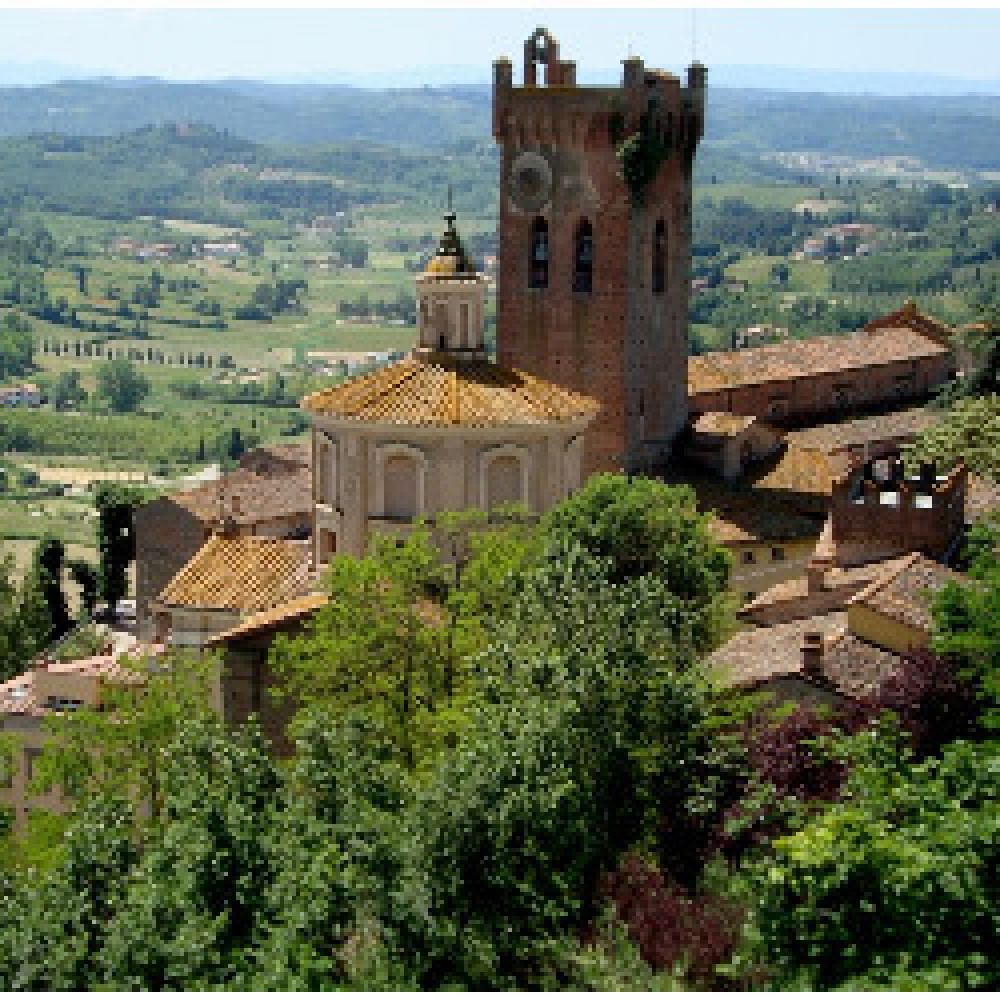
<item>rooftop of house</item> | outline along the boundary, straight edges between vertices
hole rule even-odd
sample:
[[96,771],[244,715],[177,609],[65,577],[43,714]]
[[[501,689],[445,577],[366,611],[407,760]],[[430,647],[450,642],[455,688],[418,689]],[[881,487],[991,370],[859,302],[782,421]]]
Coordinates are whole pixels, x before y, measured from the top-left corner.
[[165,606],[234,611],[249,614],[267,611],[303,594],[311,584],[309,547],[304,543],[264,537],[213,535],[177,573],[158,596],[156,602]]
[[[843,599],[844,605],[850,597],[882,575],[894,572],[908,556],[897,558],[850,568],[832,567],[824,573],[824,590],[829,592],[848,591]],[[807,576],[803,574],[780,582],[767,589],[742,607],[741,613],[749,614],[779,605],[789,604],[806,599],[809,595]]]
[[210,647],[223,644],[231,641],[253,637],[303,620],[327,604],[329,599],[326,595],[316,594],[295,598],[276,607],[253,615],[246,619],[237,626],[213,636],[206,645]]
[[879,327],[842,335],[830,335],[801,340],[787,340],[780,343],[733,351],[712,352],[689,358],[688,391],[693,394],[799,379],[812,376],[867,369],[891,363],[939,356],[949,353],[950,348],[927,334],[908,326]]
[[694,490],[699,511],[714,513],[711,532],[720,544],[759,543],[814,539],[820,534],[821,526],[816,519],[799,513],[789,504],[777,498],[733,484],[698,471],[689,473],[685,472],[674,477],[666,476],[666,481],[688,486]]
[[950,347],[954,331],[949,327],[935,320],[918,309],[913,301],[907,301],[899,310],[871,321],[864,327],[865,332],[889,328],[906,327],[920,333],[946,347]]
[[304,468],[286,475],[270,477],[258,476],[248,470],[240,469],[227,474],[218,480],[195,488],[170,494],[168,498],[204,522],[215,522],[221,517],[232,518],[236,524],[251,524],[285,516],[309,513],[312,509],[312,482],[309,468]]
[[832,487],[836,472],[821,450],[803,448],[786,442],[785,446],[772,456],[749,464],[744,471],[742,480],[754,489],[772,492],[806,495],[818,498],[829,497],[832,493]]
[[739,633],[712,654],[709,661],[721,683],[730,688],[751,689],[776,679],[798,677],[815,683],[815,679],[805,677],[802,648],[808,634],[824,635],[824,650],[821,666],[821,684],[848,698],[857,699],[871,696],[887,677],[904,660],[902,654],[881,647],[847,630],[847,614],[841,610],[772,626],[752,629]]
[[886,649],[850,632],[844,631],[830,639],[823,654],[822,667],[823,677],[840,693],[850,698],[857,699],[871,696],[886,678],[903,660],[903,654]]
[[310,440],[297,440],[285,442],[276,442],[258,446],[248,451],[241,456],[239,464],[243,467],[247,463],[259,458],[271,458],[284,462],[298,465],[307,469],[312,463],[312,449]]
[[849,606],[863,606],[879,614],[929,634],[932,627],[930,605],[933,594],[948,582],[965,582],[963,575],[915,552],[897,561],[890,571],[881,574],[849,602]]
[[[123,652],[103,654],[63,663],[50,662],[38,664],[31,669],[0,684],[0,715],[41,716],[61,709],[59,702],[50,702],[37,696],[36,676],[43,671],[51,677],[82,677],[108,680],[125,685],[141,683],[141,678],[134,668],[122,660]],[[164,646],[158,645],[141,647],[137,645],[124,652],[130,657],[155,656],[163,652]]]
[[765,627],[747,629],[736,634],[711,654],[708,661],[722,684],[728,687],[751,687],[777,676],[798,674],[802,668],[801,650],[806,633],[832,634],[846,627],[846,612],[838,611],[791,622]]
[[830,454],[879,441],[908,439],[913,437],[936,422],[938,418],[934,413],[922,407],[915,407],[907,409],[812,426],[804,429],[788,431],[784,437],[789,446],[818,451]]
[[739,435],[755,422],[757,418],[752,416],[742,416],[720,411],[710,411],[699,415],[693,425],[692,430],[697,435],[728,437]]
[[596,401],[519,370],[484,361],[462,360],[443,353],[422,353],[377,371],[305,396],[301,405],[312,413],[365,423],[437,427],[474,427],[539,425],[556,422],[573,422],[593,417],[599,408]]

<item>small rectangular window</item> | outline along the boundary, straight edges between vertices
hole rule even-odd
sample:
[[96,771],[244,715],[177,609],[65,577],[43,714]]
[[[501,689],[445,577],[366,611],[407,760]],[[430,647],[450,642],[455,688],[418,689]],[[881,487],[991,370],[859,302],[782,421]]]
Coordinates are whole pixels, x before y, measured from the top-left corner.
[[784,561],[786,557],[784,547],[772,547],[771,551],[772,561],[777,562]]
[[742,562],[745,564],[751,564],[755,562],[755,553],[751,550],[746,550],[742,552]]

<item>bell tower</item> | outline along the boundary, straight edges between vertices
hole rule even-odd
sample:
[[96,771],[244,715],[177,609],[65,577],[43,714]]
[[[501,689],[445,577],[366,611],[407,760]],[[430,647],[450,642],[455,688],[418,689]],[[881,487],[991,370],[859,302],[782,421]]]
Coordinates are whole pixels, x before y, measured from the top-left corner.
[[685,84],[670,73],[645,69],[641,58],[624,59],[622,84],[617,87],[578,87],[575,64],[560,59],[558,42],[542,27],[525,42],[522,84],[516,85],[510,60],[494,62],[493,133],[503,152],[500,188],[497,311],[498,361],[599,399],[602,410],[587,434],[584,471],[635,470],[666,454],[687,419],[688,299],[693,158],[703,131],[706,70],[697,62],[688,69]]

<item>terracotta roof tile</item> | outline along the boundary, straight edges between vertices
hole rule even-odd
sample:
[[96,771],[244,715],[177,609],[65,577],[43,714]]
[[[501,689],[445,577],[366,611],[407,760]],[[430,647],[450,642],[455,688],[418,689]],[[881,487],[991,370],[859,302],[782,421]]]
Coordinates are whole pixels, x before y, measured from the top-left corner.
[[217,534],[206,542],[165,587],[156,600],[167,606],[239,611],[248,614],[269,610],[304,593],[310,584],[310,555],[308,546],[298,542],[251,536],[226,537]]
[[717,671],[721,681],[727,686],[737,687],[752,686],[778,676],[793,675],[801,672],[802,660],[801,648],[806,633],[819,633],[828,635],[846,627],[846,613],[839,611],[767,627],[751,628],[738,633],[710,655],[708,662]]
[[779,497],[770,496],[737,483],[730,483],[702,473],[686,471],[682,474],[664,477],[665,481],[688,486],[695,491],[697,508],[702,513],[712,512],[715,516],[711,530],[721,544],[746,542],[788,541],[818,537],[821,527],[817,519],[798,513],[793,506]]
[[755,422],[756,417],[750,416],[741,416],[725,412],[711,411],[699,415],[692,428],[695,433],[701,435],[711,435],[732,436],[737,435],[746,429]]
[[785,439],[790,446],[819,451],[829,454],[852,447],[860,447],[870,443],[890,440],[903,441],[911,439],[938,420],[938,416],[924,408],[918,407],[878,415],[849,419],[786,432]]
[[903,655],[879,646],[851,633],[844,633],[829,643],[824,653],[822,664],[822,673],[832,686],[845,696],[856,699],[872,695],[885,679],[903,660]]
[[948,582],[962,583],[967,579],[961,574],[927,558],[919,553],[912,553],[897,562],[893,570],[882,574],[851,600],[850,605],[862,605],[882,615],[930,634],[933,625],[930,612],[930,605],[933,594]]
[[260,457],[271,457],[283,462],[296,464],[307,469],[312,463],[312,453],[311,442],[307,440],[281,441],[258,446],[244,453],[239,460],[242,467],[245,462]]
[[[894,572],[909,555],[886,561],[848,568],[833,567],[825,572],[824,587],[833,596],[840,592],[843,605],[865,587],[888,572]],[[741,608],[741,614],[752,615],[753,612],[785,604],[791,605],[809,596],[807,576],[801,575],[781,582],[769,588]]]
[[827,497],[831,495],[835,471],[822,451],[787,445],[774,457],[750,464],[743,476],[755,489],[811,495],[817,497]]
[[258,613],[246,619],[237,626],[213,637],[205,644],[209,646],[219,645],[234,639],[250,637],[308,617],[328,603],[329,599],[326,595],[307,595],[289,601],[267,611]]
[[252,524],[279,517],[310,513],[313,505],[311,471],[307,468],[292,474],[272,477],[258,476],[247,470],[236,470],[215,481],[196,488],[169,494],[169,498],[204,522],[215,522],[222,515],[240,524]]
[[734,351],[713,352],[689,358],[688,387],[692,394],[801,378],[816,375],[865,369],[898,361],[908,361],[947,354],[950,349],[913,328],[900,326],[847,334],[822,336],[799,341],[789,340],[781,343]]
[[304,397],[301,406],[314,413],[362,422],[433,426],[482,426],[527,425],[574,421],[595,416],[600,404],[590,398],[562,388],[530,374],[486,361],[464,361],[436,353],[415,356],[373,373],[363,375]]

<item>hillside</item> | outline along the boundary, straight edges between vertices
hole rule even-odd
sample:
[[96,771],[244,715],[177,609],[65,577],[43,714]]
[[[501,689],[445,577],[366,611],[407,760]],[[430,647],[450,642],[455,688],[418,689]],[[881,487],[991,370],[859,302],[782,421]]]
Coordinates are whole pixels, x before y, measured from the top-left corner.
[[[210,83],[178,83],[149,79],[105,79],[26,87],[0,87],[0,135],[58,132],[74,135],[111,135],[153,124],[183,121],[200,122],[258,142],[312,145],[362,139],[431,149],[466,139],[487,141],[490,134],[490,89],[484,85],[404,90],[368,90],[343,86],[273,84],[245,81]],[[710,89],[706,141],[742,153],[807,150],[854,156],[912,156],[930,165],[989,170],[1000,165],[1000,133],[996,128],[1000,99],[987,96],[905,98],[820,94],[714,87]]]

